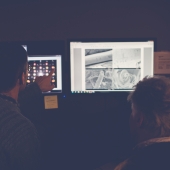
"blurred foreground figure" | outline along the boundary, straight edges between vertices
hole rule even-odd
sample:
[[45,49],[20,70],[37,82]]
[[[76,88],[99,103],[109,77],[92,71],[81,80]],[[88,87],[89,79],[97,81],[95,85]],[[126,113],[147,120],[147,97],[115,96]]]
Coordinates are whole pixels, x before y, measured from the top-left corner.
[[146,77],[141,81],[137,84],[135,89],[128,97],[128,101],[132,102],[131,103],[132,111],[130,118],[130,129],[133,140],[136,145],[130,157],[126,160],[118,165],[115,169],[116,170],[161,170],[170,169],[170,79],[163,77],[156,77],[148,78]]

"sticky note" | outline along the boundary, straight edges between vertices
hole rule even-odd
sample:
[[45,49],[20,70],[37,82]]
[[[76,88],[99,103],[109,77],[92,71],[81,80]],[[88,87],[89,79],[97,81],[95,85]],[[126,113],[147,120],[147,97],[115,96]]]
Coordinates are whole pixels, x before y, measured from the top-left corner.
[[45,109],[54,109],[58,108],[58,99],[57,95],[54,95],[50,96],[44,96],[44,99]]

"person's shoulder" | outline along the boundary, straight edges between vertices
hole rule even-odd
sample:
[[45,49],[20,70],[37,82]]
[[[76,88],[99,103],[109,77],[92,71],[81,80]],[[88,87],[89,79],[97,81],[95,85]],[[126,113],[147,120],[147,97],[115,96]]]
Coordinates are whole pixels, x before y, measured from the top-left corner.
[[126,160],[119,164],[114,170],[150,170],[152,169],[157,170],[166,169],[170,169],[169,159],[170,153],[170,142],[161,142],[159,143],[154,143],[150,145],[143,147],[134,151],[132,155]]
[[20,110],[18,108],[12,107],[14,108],[2,108],[4,109],[0,111],[0,117],[1,119],[0,124],[1,130],[0,128],[1,133],[1,137],[4,138],[8,138],[10,140],[15,137],[16,139],[18,138],[22,138],[22,136],[26,136],[27,133],[27,138],[31,135],[33,136],[37,134],[36,129],[32,122],[27,118],[21,114]]
[[12,110],[7,113],[10,115],[10,118],[8,123],[11,127],[12,125],[14,129],[18,129],[21,128],[23,132],[25,130],[32,131],[32,130],[35,131],[36,129],[33,123],[27,118],[22,114],[21,113],[20,111],[16,110]]
[[40,143],[36,129],[30,120],[23,116],[19,111],[15,110],[7,111],[8,115],[8,116],[4,118],[3,123],[1,120],[0,123],[0,151],[1,151],[0,155],[0,159],[3,158],[5,159],[5,162],[8,158],[3,155],[4,152],[7,156],[10,155],[9,161],[10,167],[14,166],[18,167],[13,169],[40,169],[35,167],[37,167],[40,160]]
[[4,117],[3,120],[0,121],[0,145],[0,149],[2,149],[7,153],[9,153],[15,157],[17,151],[18,152],[25,154],[29,152],[29,154],[31,154],[38,150],[40,145],[38,136],[37,131],[34,125],[25,117],[20,113],[16,111],[13,110],[8,112],[7,117]]
[[117,165],[114,170],[127,170],[130,168],[128,167],[132,165],[132,164],[130,159],[126,159],[126,160]]

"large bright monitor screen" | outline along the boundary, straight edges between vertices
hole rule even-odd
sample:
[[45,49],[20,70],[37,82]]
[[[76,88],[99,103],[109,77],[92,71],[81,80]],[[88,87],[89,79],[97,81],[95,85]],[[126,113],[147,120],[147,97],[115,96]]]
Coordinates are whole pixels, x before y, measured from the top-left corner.
[[149,41],[145,42],[70,42],[70,58],[71,80],[71,93],[87,93],[104,92],[127,91],[132,91],[137,83],[146,76],[153,76],[153,65],[154,45],[154,41]]
[[51,70],[52,69],[56,70],[55,71],[52,76],[51,81],[51,83],[55,85],[55,88],[51,91],[56,92],[62,92],[62,66],[61,55],[44,56],[40,55],[42,56],[28,56],[28,73],[27,84],[29,84],[34,82],[37,76],[48,76]]

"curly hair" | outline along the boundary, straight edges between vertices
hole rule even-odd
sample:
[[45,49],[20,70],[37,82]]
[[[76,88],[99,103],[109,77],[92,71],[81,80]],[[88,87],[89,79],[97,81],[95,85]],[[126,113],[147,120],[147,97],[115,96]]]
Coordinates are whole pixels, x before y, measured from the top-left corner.
[[143,80],[139,81],[135,87],[135,90],[131,93],[130,93],[127,100],[134,104],[137,110],[137,111],[142,112],[145,116],[144,123],[143,121],[143,126],[149,130],[154,131],[158,130],[159,132],[159,136],[165,136],[170,135],[170,79],[162,76],[156,76],[152,77],[145,77]]

